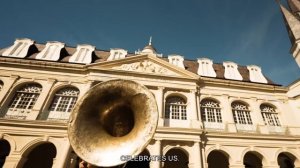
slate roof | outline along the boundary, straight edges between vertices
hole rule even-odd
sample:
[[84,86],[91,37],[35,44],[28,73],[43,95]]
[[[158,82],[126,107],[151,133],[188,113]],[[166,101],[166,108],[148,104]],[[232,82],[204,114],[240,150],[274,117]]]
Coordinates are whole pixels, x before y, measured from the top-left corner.
[[[103,62],[107,60],[110,54],[110,51],[106,50],[102,50],[96,49],[95,50],[92,54],[92,63],[94,63]],[[66,46],[62,49],[60,58],[57,62],[69,63],[69,61],[70,57],[76,52],[76,47],[75,47]],[[38,53],[42,51],[45,47],[47,45],[43,44],[34,43],[29,49],[27,56],[22,59],[35,59]],[[184,60],[184,65],[186,70],[191,72],[197,74],[198,68],[198,62],[195,60]],[[216,79],[220,79],[229,80],[231,79],[225,79],[224,75],[225,69],[223,65],[219,63],[215,63],[214,62],[213,67],[217,75]],[[244,82],[251,82],[249,76],[249,72],[246,66],[244,66],[238,65],[238,70],[242,76]],[[264,75],[266,78],[268,82],[267,84],[272,85],[278,85],[269,79]],[[3,48],[5,49],[0,49],[0,53],[1,57],[5,57],[1,54],[8,48]],[[129,53],[125,56],[127,57],[134,56],[137,54]],[[164,57],[161,58],[161,59],[168,62],[168,58]],[[70,63],[71,64],[79,64],[77,63]],[[46,61],[47,63],[47,60],[43,60],[41,61]],[[17,58],[15,59],[19,59],[21,58]],[[54,61],[49,61],[52,62]]]

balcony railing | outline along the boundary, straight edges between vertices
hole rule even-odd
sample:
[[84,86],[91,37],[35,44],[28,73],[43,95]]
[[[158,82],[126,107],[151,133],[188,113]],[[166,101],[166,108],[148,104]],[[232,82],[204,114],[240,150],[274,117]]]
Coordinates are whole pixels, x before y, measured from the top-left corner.
[[53,111],[49,112],[49,114],[47,120],[52,120],[67,121],[69,119],[70,113],[66,112],[58,112]]
[[26,119],[29,115],[31,111],[31,109],[23,109],[9,108],[3,118],[12,119]]
[[210,122],[204,122],[204,125],[206,129],[210,129],[221,130],[225,130],[225,124],[224,123]]
[[273,133],[278,134],[276,133],[281,134],[285,134],[287,130],[287,128],[283,126],[268,126],[268,129],[270,133]]
[[240,132],[256,132],[257,130],[257,129],[255,125],[243,124],[236,124],[237,131]]

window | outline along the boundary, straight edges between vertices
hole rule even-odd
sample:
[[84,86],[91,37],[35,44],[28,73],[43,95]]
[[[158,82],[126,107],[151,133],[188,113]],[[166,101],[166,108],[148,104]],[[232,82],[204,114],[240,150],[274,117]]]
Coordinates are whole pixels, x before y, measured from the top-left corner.
[[30,46],[34,44],[34,41],[29,39],[16,39],[13,46],[9,47],[8,49],[4,51],[2,55],[5,56],[15,57],[22,58],[26,57]]
[[73,108],[78,98],[79,92],[80,91],[76,88],[72,87],[68,87],[62,89],[57,92],[56,93],[53,99],[52,103],[49,108],[50,114],[49,112],[48,120],[67,120],[69,116],[69,113]]
[[183,63],[184,59],[184,57],[179,55],[169,55],[168,57],[169,63],[170,63],[176,66],[184,69],[185,68]]
[[8,110],[5,116],[5,118],[10,118],[25,119],[28,114],[31,110],[35,104],[39,96],[41,91],[42,91],[42,87],[38,84],[28,84],[26,85],[17,91],[12,100],[8,108]]
[[253,124],[252,121],[250,113],[250,109],[249,111],[248,106],[240,102],[233,102],[231,106],[232,106],[233,118],[234,116],[234,122],[237,124],[244,124],[251,125]]
[[263,83],[268,83],[266,79],[263,75],[261,71],[261,68],[257,66],[253,65],[249,65],[251,66],[247,66],[247,68],[249,71],[250,81],[254,82]]
[[122,59],[126,57],[127,53],[127,51],[123,49],[119,49],[117,48],[115,49],[111,49],[110,51],[110,55],[107,60],[109,61],[114,60]]
[[223,65],[225,67],[225,71],[224,75],[225,79],[241,80],[243,80],[243,79],[240,73],[239,73],[237,64],[233,62],[224,62]]
[[216,73],[214,69],[213,68],[213,64],[212,60],[205,58],[199,58],[198,61],[199,66],[198,69],[198,75],[212,77],[216,77]]
[[60,56],[60,54],[63,47],[64,49],[65,44],[64,43],[56,42],[47,42],[47,43],[44,49],[38,54],[37,53],[36,59],[50,60],[55,61],[59,60]]
[[92,53],[94,52],[95,48],[94,46],[88,45],[78,45],[75,53],[70,57],[69,62],[79,63],[83,63],[88,64],[92,62]]
[[186,120],[187,120],[186,107],[186,103],[184,99],[180,97],[176,96],[172,96],[172,97],[167,98],[166,103],[165,114],[165,118],[169,119]]
[[218,102],[208,99],[206,99],[201,101],[201,110],[202,120],[205,122],[213,122],[222,123],[221,109]]
[[260,107],[260,108],[263,119],[265,123],[265,125],[276,126],[281,126],[278,116],[278,113],[277,113],[275,108],[269,105],[263,104]]

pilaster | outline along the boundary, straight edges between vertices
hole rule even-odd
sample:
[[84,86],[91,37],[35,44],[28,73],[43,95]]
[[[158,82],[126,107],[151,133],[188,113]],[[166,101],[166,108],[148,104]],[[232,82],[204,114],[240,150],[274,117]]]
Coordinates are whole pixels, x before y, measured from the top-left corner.
[[40,111],[44,105],[45,101],[48,96],[50,96],[49,94],[51,89],[56,81],[55,79],[48,79],[42,86],[42,91],[39,96],[37,100],[30,113],[26,119],[29,120],[36,120],[38,115],[39,115]]
[[165,104],[164,95],[164,91],[165,87],[159,86],[157,91],[156,94],[155,93],[158,108],[159,116],[158,126],[163,126],[164,124],[164,102]]
[[68,156],[71,150],[71,147],[68,140],[66,139],[68,138],[64,139],[64,142],[60,143],[65,145],[62,146],[61,144],[60,148],[57,149],[57,155],[54,162],[53,167],[54,168],[60,168],[65,167],[66,163],[68,160]]
[[[151,156],[158,156],[158,157],[162,156],[161,147],[161,141],[160,139],[156,139],[153,150],[153,155]],[[150,167],[153,168],[161,168],[161,161],[157,160],[154,160],[150,162]]]
[[200,148],[200,143],[199,141],[195,141],[192,148],[192,153],[190,157],[190,161],[191,159],[189,166],[191,168],[200,168],[201,166],[201,158],[200,151],[201,153]]
[[225,128],[227,128],[227,131],[230,132],[236,132],[236,128],[235,123],[233,119],[232,109],[231,108],[231,104],[229,99],[230,99],[228,95],[223,95],[220,97],[221,101],[220,99],[221,105],[220,103],[221,107],[221,112],[223,121],[227,123],[224,124],[226,124]]
[[199,119],[197,107],[197,91],[195,90],[190,90],[190,93],[188,95],[189,105],[188,103],[189,108],[187,112],[190,117],[190,126],[193,128],[200,128],[200,124],[201,126]]

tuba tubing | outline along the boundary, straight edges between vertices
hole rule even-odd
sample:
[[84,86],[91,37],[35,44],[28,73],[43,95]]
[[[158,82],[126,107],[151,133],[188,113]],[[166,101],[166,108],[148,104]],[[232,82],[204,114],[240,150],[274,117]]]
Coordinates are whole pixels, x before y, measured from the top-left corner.
[[158,110],[155,98],[151,92],[144,86],[133,81],[118,79],[120,80],[112,80],[100,83],[91,88],[76,104],[70,116],[68,124],[68,137],[71,145],[74,151],[80,158],[93,165],[103,167],[110,167],[120,165],[126,163],[126,161],[120,158],[124,156],[131,156],[133,157],[141,153],[149,143],[153,137],[157,127],[158,119]]

